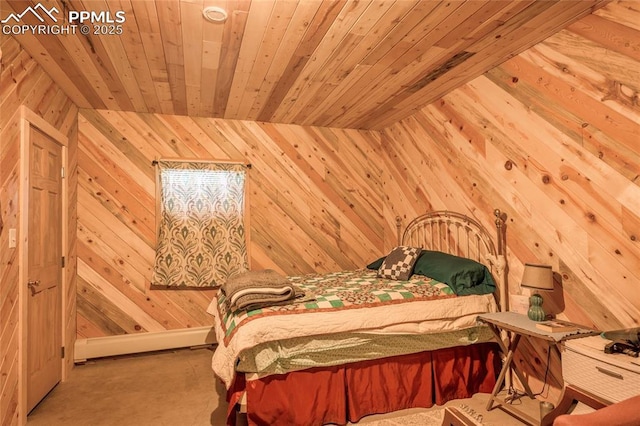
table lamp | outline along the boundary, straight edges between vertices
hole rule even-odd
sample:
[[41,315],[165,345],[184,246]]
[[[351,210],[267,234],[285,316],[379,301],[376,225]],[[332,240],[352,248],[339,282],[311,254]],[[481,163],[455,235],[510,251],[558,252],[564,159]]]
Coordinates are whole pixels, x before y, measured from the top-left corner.
[[[522,287],[530,288],[535,290],[550,291],[554,288],[552,267],[547,265],[541,265],[525,263],[525,266],[521,286]],[[542,307],[543,299],[541,295],[537,293],[530,296],[529,302],[528,317],[534,321],[542,321],[546,319],[546,315]]]

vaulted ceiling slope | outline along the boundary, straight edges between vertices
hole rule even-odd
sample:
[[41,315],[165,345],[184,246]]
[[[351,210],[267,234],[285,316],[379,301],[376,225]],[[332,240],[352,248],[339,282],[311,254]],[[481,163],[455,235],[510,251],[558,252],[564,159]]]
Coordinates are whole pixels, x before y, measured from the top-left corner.
[[[15,36],[27,52],[36,59],[79,107],[349,128],[382,129],[408,116],[433,101],[604,5],[604,0],[522,1],[477,0],[462,1],[402,0],[60,0],[23,1],[2,0],[3,34]],[[229,18],[217,24],[203,19],[203,9],[208,6],[224,7]],[[46,26],[46,31],[19,30],[23,24]],[[50,34],[55,26],[76,26],[64,34]]]

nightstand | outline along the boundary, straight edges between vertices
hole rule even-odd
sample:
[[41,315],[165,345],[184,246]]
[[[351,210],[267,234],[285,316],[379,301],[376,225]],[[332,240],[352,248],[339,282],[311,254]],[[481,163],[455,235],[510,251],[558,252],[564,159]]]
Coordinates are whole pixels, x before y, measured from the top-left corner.
[[[531,320],[525,315],[514,312],[498,312],[478,315],[478,321],[487,324],[493,333],[505,357],[503,366],[487,405],[487,412],[496,406],[529,425],[540,425],[540,419],[534,418],[518,409],[497,395],[504,383],[508,371],[515,373],[525,389],[526,395],[533,399],[535,397],[528,384],[526,377],[513,362],[513,357],[522,336],[533,337],[547,342],[550,346],[549,350],[554,350],[560,355],[559,345],[566,340],[581,338],[599,333],[598,331],[584,327],[574,331],[553,333],[542,330],[536,326],[536,322]],[[507,345],[503,340],[501,335],[504,330],[509,336]]]
[[554,418],[569,411],[576,405],[578,401],[597,409],[632,397],[640,394],[640,359],[623,354],[604,354],[604,347],[611,341],[598,336],[592,336],[565,342],[562,357],[562,366],[565,385],[562,396],[556,408],[544,418],[543,425],[551,425]]

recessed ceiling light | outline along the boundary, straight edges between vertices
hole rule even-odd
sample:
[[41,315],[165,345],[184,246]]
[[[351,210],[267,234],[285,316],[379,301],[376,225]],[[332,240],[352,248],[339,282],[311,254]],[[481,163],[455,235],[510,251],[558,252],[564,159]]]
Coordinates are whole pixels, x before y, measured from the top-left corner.
[[228,16],[226,10],[220,7],[214,6],[208,6],[203,9],[203,15],[206,20],[217,23],[225,22]]

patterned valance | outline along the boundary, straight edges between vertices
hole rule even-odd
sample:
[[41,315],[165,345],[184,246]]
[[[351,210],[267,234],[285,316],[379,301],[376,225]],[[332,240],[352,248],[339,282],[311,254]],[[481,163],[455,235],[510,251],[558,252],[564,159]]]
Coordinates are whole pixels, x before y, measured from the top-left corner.
[[162,286],[210,287],[221,285],[229,276],[248,269],[245,226],[245,186],[247,166],[243,164],[181,161],[157,161],[159,199],[159,215],[158,238],[152,284]]

